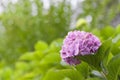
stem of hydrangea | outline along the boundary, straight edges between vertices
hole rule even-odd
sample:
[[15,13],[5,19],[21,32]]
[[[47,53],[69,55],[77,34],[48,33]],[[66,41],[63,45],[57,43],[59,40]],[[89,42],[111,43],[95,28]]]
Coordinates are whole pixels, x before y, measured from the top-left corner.
[[71,67],[73,70],[77,70],[73,64]]
[[107,80],[106,76],[107,74],[107,70],[104,64],[103,65],[103,61],[101,64],[102,72],[101,73],[106,80]]
[[103,79],[107,80],[106,75],[104,72],[101,72],[101,75],[105,78]]

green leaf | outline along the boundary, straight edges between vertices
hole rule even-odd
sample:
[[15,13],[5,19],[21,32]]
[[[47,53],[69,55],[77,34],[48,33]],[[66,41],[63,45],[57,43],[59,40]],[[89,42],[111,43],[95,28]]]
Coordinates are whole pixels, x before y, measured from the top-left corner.
[[108,69],[108,75],[107,76],[108,80],[118,80],[118,76],[120,69],[120,54],[119,54],[115,56],[109,61],[111,62],[109,62],[107,67]]
[[50,52],[59,52],[61,48],[63,40],[62,39],[58,39],[54,41],[50,44],[49,48],[50,50]]
[[96,28],[94,30],[93,28],[91,32],[95,35],[98,36],[100,36],[100,30]]
[[13,70],[11,68],[7,67],[2,70],[2,75],[0,76],[2,79],[3,80],[12,80],[12,78]]
[[16,70],[22,70],[20,71],[24,70],[22,71],[29,70],[30,67],[29,64],[28,64],[25,62],[16,62],[15,66]]
[[101,35],[105,40],[111,37],[111,35],[114,35],[112,34],[116,31],[115,30],[113,27],[109,26],[108,26],[106,27],[105,27],[100,31]]
[[102,42],[103,38],[100,33],[100,30],[96,28],[94,30],[93,28],[91,32],[95,35],[99,37]]
[[34,78],[36,74],[32,72],[30,72],[23,75],[23,76],[18,79],[20,80],[33,80],[33,78]]
[[23,60],[28,60],[26,61],[34,60],[35,59],[34,54],[34,52],[28,52],[24,54],[18,59]]
[[46,56],[45,52],[37,51],[35,51],[33,56],[34,56],[36,60],[41,60],[44,56],[45,54]]
[[119,34],[120,32],[120,23],[116,28],[116,33]]
[[114,55],[118,54],[120,51],[120,34],[119,34],[115,36],[112,41],[113,41],[114,44],[111,50],[111,51],[113,54]]
[[45,56],[43,55],[47,55],[45,53],[47,52],[42,51],[44,52],[40,51],[35,51],[33,52],[28,52],[22,55],[22,56],[18,59],[27,61],[36,60],[40,60]]
[[85,79],[88,80],[102,80],[98,78],[87,78],[89,79]]
[[81,73],[82,73],[82,74],[86,79],[88,77],[89,73],[89,68],[90,68],[88,64],[84,62],[81,62],[81,64],[75,66],[75,67],[77,70],[78,71]]
[[53,64],[61,62],[60,61],[60,57],[59,53],[48,53],[45,57],[41,59],[40,64],[42,65]]
[[113,40],[109,39],[107,40],[103,43],[95,54],[91,55],[81,56],[80,59],[86,62],[92,66],[93,67],[100,71],[102,70],[101,65],[102,64],[103,65],[107,63],[108,57],[109,52],[112,45],[112,41]]
[[47,49],[48,48],[48,44],[43,41],[38,41],[35,45],[35,50],[38,51],[43,51]]
[[51,69],[53,70],[49,70],[45,76],[43,80],[66,80],[64,79],[71,80],[83,80],[83,76],[77,71],[76,70],[68,69],[59,70]]

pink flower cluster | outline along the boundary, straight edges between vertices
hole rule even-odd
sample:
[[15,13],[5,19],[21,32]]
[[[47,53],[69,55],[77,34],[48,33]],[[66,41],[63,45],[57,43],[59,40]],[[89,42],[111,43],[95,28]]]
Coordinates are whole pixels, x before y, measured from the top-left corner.
[[101,44],[100,40],[94,35],[88,32],[80,31],[72,31],[68,33],[68,34],[64,40],[63,45],[61,51],[60,50],[62,60],[71,65],[76,65],[80,63],[80,59],[77,58],[77,56],[82,56],[86,55],[93,54],[97,51]]

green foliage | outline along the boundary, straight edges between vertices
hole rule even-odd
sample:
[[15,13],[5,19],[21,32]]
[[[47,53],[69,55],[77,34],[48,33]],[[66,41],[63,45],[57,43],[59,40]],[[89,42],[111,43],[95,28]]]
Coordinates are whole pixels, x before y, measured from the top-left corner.
[[90,73],[89,70],[90,68],[88,64],[84,62],[83,62],[79,65],[78,65],[75,67],[77,71],[78,71],[83,74],[81,75],[85,77],[83,78],[87,78],[88,77]]
[[[33,46],[38,40],[42,40],[48,42],[46,43],[50,43],[53,40],[57,38],[64,37],[65,33],[66,34],[68,30],[69,32],[69,27],[71,15],[71,9],[70,4],[65,3],[64,1],[60,3],[58,3],[58,6],[54,5],[55,4],[51,2],[49,10],[46,10],[42,7],[44,7],[43,2],[40,0],[32,0],[34,1],[26,0],[17,0],[19,1],[15,4],[13,4],[9,3],[5,12],[1,15],[0,20],[1,21],[4,28],[5,28],[4,37],[4,42],[1,44],[0,49],[0,58],[3,59],[3,58],[8,62],[11,64],[16,60],[19,56],[27,51],[33,51]],[[32,14],[32,8],[33,4],[36,8],[34,12],[35,15]],[[9,58],[8,55],[11,55]],[[67,10],[67,11],[65,10],[66,8]],[[2,39],[1,37],[0,39]],[[40,44],[42,45],[42,43]],[[40,47],[42,48],[44,47]]]
[[108,39],[111,35],[111,38],[115,30],[113,27],[108,26],[106,27],[101,30],[101,34],[104,39]]
[[[60,57],[60,50],[62,45],[63,39],[56,39],[59,38],[63,38],[67,33],[70,29],[69,25],[71,24],[70,20],[72,13],[71,9],[72,9],[69,2],[67,3],[66,4],[67,0],[64,0],[56,5],[52,2],[51,1],[50,7],[47,11],[42,7],[44,6],[41,0],[18,0],[18,3],[14,4],[9,3],[4,14],[0,15],[0,20],[2,24],[5,29],[5,32],[0,32],[0,80],[119,80],[120,78],[120,26],[119,24],[116,28],[109,26],[108,26],[112,20],[119,11],[119,6],[117,2],[118,0],[114,1],[106,0],[102,1],[98,0],[87,0],[83,1],[81,6],[82,6],[83,11],[80,15],[80,20],[79,20],[77,25],[76,26],[73,30],[82,30],[91,32],[95,35],[99,37],[102,43],[102,44],[96,53],[93,53],[93,55],[88,55],[80,57],[79,57],[81,61],[81,64],[75,66],[75,65],[70,66],[62,61]],[[88,21],[83,18],[87,16],[91,16],[92,20],[90,24],[89,25]],[[33,15],[31,6],[33,5],[36,6],[36,11]],[[116,11],[113,10],[116,9]]]
[[100,80],[102,79],[94,78],[89,78],[86,80]]
[[[46,43],[50,43],[53,40],[59,38],[64,37],[66,33],[70,30],[70,26],[69,28],[72,16],[72,14],[78,13],[76,12],[72,12],[72,8],[70,2],[66,0],[63,0],[55,5],[54,1],[50,1],[50,5],[49,9],[45,9],[42,0],[18,0],[18,2],[14,4],[10,3],[9,2],[6,6],[5,12],[1,15],[0,16],[0,26],[3,25],[2,27],[5,29],[3,33],[0,30],[0,59],[3,59],[10,64],[14,63],[14,62],[19,56],[27,51],[33,51],[33,46],[38,40],[42,40],[48,42]],[[79,10],[79,5],[76,9],[81,12],[81,13],[77,15],[81,18],[80,19],[78,22],[78,23],[80,30],[84,30],[89,31],[90,28],[99,27],[101,27],[100,28],[110,24],[112,20],[116,17],[115,15],[119,13],[120,9],[118,8],[119,6],[119,0],[114,1],[106,0],[102,1],[94,0],[93,1],[89,0],[86,0],[80,3],[81,7]],[[105,31],[107,32],[104,32],[104,36],[101,38],[105,39],[109,37],[114,31],[115,30],[110,29],[112,27],[109,27],[109,31],[108,33],[106,30],[108,30],[108,29],[104,29],[101,31]],[[90,24],[86,21],[89,21],[85,19],[87,17],[91,17],[92,20]],[[10,55],[12,56],[7,56]],[[81,11],[82,9],[82,13]]]
[[42,80],[57,80],[55,79],[60,80],[67,80],[65,79],[70,80],[83,80],[83,77],[78,71],[70,69],[64,69],[66,70],[62,69],[64,70],[52,70],[48,71],[44,79]]
[[113,37],[113,41],[114,45],[113,44],[112,51],[113,55],[119,54],[120,48],[119,49],[120,41],[120,28],[119,24],[116,28],[115,33]]
[[43,51],[48,48],[48,44],[44,43],[46,42],[39,41],[35,46],[35,50],[36,50],[39,51],[37,50]]
[[[18,61],[17,61],[13,67],[1,67],[0,72],[1,76],[0,77],[2,80],[118,80],[119,78],[120,66],[119,61],[120,63],[120,54],[115,52],[119,52],[119,49],[115,49],[118,51],[114,52],[113,53],[114,47],[119,47],[119,46],[115,44],[119,43],[119,40],[115,38],[118,37],[119,33],[118,30],[116,30],[114,28],[110,28],[106,27],[101,30],[100,29],[98,34],[97,29],[92,30],[93,33],[94,31],[94,34],[99,36],[102,40],[102,44],[98,50],[97,52],[92,55],[88,55],[80,57],[81,61],[82,60],[81,64],[74,66],[69,66],[61,61],[60,54],[59,52],[61,48],[63,40],[62,39],[58,39],[53,41],[49,44],[43,41],[39,41],[35,44],[34,48],[35,48],[33,52],[27,52],[19,57]],[[113,36],[109,35],[110,34],[105,32],[108,30],[112,31],[115,30]],[[118,27],[116,28],[117,29],[118,29]],[[105,33],[106,35],[103,34]],[[106,36],[107,34],[107,37],[104,36]],[[104,30],[106,31],[103,31]]]
[[107,67],[108,67],[108,76],[107,74],[108,80],[118,80],[118,76],[120,69],[120,62],[119,64],[120,60],[120,54],[119,54],[115,56],[110,60],[110,61]]

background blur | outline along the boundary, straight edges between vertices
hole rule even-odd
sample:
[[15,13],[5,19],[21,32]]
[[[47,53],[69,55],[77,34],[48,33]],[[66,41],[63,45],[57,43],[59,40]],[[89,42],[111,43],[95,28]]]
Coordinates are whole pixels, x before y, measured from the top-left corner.
[[3,58],[4,60],[12,62],[22,54],[27,51],[32,51],[33,49],[33,45],[39,40],[43,40],[49,43],[53,40],[62,37],[64,37],[68,31],[72,28],[76,27],[76,21],[81,18],[87,21],[87,22],[91,28],[95,27],[99,27],[99,28],[103,27],[107,25],[110,25],[114,27],[120,23],[120,0],[114,0],[116,1],[110,0],[1,0],[0,3],[0,57],[1,61]]
[[[16,63],[21,55],[22,55],[26,52],[31,52],[35,50],[34,48],[34,44],[35,44],[40,40],[41,40],[47,43],[46,44],[50,45],[51,42],[59,38],[64,38],[68,31],[76,29],[84,30],[88,31],[93,29],[94,28],[101,29],[105,27],[105,26],[109,26],[116,27],[119,23],[120,25],[120,0],[0,0],[0,62],[1,67],[6,66],[11,66]],[[84,29],[84,26],[87,26],[88,29]]]

